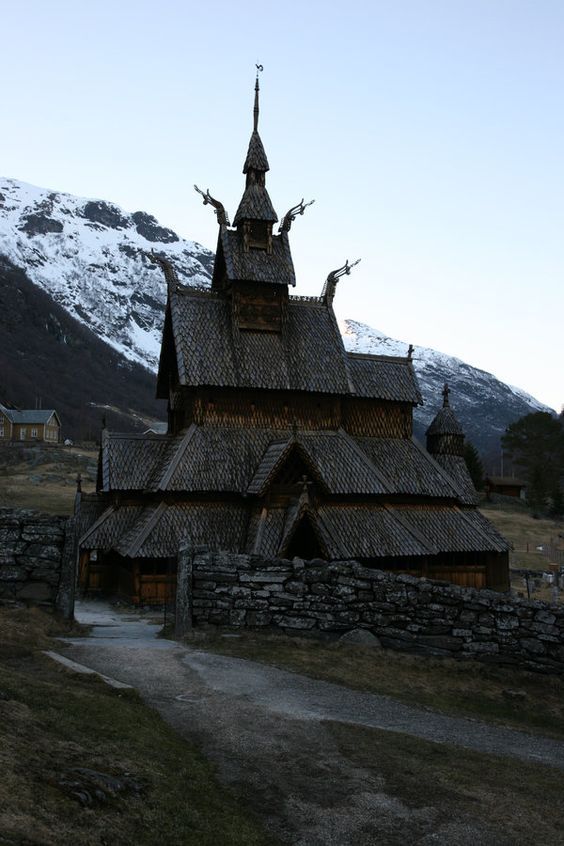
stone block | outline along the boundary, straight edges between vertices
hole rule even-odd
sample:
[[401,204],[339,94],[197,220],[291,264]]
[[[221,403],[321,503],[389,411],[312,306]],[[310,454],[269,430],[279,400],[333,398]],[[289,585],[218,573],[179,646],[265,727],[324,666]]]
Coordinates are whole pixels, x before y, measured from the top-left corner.
[[283,615],[276,614],[272,617],[277,626],[289,629],[304,630],[309,630],[314,628],[316,624],[316,620],[314,619],[303,617],[292,617],[285,614]]
[[284,592],[291,594],[297,594],[301,595],[305,592],[306,588],[303,582],[295,580],[290,580],[285,583],[284,588]]
[[470,643],[464,644],[464,652],[475,654],[484,654],[491,653],[489,654],[499,653],[499,644],[492,642],[474,642]]
[[546,652],[546,648],[544,644],[536,638],[522,638],[519,645],[530,653],[534,655],[544,655]]
[[263,627],[269,625],[272,621],[272,614],[262,611],[250,610],[247,614],[246,622],[248,626],[255,627]]
[[22,581],[26,579],[27,575],[25,569],[17,566],[4,565],[0,567],[0,581],[9,582]]
[[552,626],[556,621],[556,617],[552,612],[544,611],[538,611],[535,615],[535,621],[544,624]]
[[246,615],[246,611],[242,609],[238,609],[229,611],[229,624],[233,626],[241,626],[245,624]]
[[378,637],[368,630],[356,628],[348,631],[339,638],[339,643],[357,645],[372,648],[381,648],[381,643]]

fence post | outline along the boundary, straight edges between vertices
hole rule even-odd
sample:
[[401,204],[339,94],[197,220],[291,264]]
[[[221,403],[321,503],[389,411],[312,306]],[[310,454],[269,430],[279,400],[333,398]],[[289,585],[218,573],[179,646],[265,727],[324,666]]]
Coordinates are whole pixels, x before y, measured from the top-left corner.
[[69,517],[65,524],[63,548],[61,554],[61,564],[59,584],[56,599],[56,608],[62,615],[64,619],[72,620],[74,616],[75,592],[77,569],[77,552],[76,521],[74,517]]
[[180,543],[178,551],[177,580],[175,626],[175,638],[181,638],[191,631],[193,626],[192,613],[192,584],[194,551],[190,539],[184,538]]

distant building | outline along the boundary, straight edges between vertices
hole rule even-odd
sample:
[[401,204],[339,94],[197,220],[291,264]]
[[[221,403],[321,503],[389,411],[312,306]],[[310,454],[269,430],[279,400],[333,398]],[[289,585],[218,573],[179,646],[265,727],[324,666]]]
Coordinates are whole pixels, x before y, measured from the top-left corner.
[[0,404],[0,442],[42,442],[54,444],[60,442],[61,428],[60,418],[54,409],[43,409],[23,410]]
[[485,490],[488,497],[492,494],[507,496],[524,499],[525,495],[526,482],[517,478],[496,476],[488,476],[485,480]]

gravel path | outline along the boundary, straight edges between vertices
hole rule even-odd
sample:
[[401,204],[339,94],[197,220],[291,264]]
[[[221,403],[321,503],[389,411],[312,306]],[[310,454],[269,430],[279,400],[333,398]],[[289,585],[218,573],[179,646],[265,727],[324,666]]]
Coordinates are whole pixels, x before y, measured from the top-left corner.
[[65,653],[71,658],[137,688],[141,694],[181,734],[197,742],[218,766],[220,778],[239,790],[263,817],[275,835],[293,846],[362,846],[376,843],[396,843],[395,834],[382,838],[383,830],[403,832],[397,843],[409,841],[409,827],[416,826],[418,843],[453,845],[499,843],[477,827],[451,822],[438,828],[434,808],[410,809],[383,791],[379,778],[342,756],[323,721],[329,720],[407,734],[430,741],[557,767],[564,770],[564,742],[407,706],[387,697],[364,693],[242,659],[211,654],[155,637],[159,627],[131,614],[116,612],[101,604],[91,603],[78,607],[77,619],[94,625],[90,638],[69,640]]

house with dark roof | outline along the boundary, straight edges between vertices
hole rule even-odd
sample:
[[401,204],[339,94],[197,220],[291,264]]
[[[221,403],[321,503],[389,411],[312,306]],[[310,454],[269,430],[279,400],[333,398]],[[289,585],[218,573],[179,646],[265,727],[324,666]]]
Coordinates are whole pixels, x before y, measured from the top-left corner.
[[48,444],[56,444],[60,442],[61,422],[57,412],[53,409],[18,409],[14,407],[0,404],[0,443],[9,441],[24,442],[44,442]]
[[245,190],[231,227],[225,208],[207,192],[203,197],[215,210],[220,228],[211,289],[181,286],[169,261],[153,256],[164,270],[168,293],[156,393],[168,405],[167,433],[123,434],[103,429],[96,493],[77,497],[82,585],[117,589],[137,602],[155,602],[164,597],[168,583],[173,582],[177,551],[184,538],[213,550],[273,557],[337,560],[356,559],[371,566],[478,587],[508,590],[508,544],[476,508],[477,498],[462,456],[464,436],[445,391],[444,403],[427,432],[427,450],[413,438],[413,410],[422,400],[411,358],[346,353],[332,306],[338,279],[351,271],[348,263],[329,275],[320,296],[292,296],[296,280],[289,242],[290,225],[305,209],[303,202],[289,211],[275,233],[277,216],[265,185],[269,164],[258,131],[258,78],[255,91],[254,125],[244,166]]

